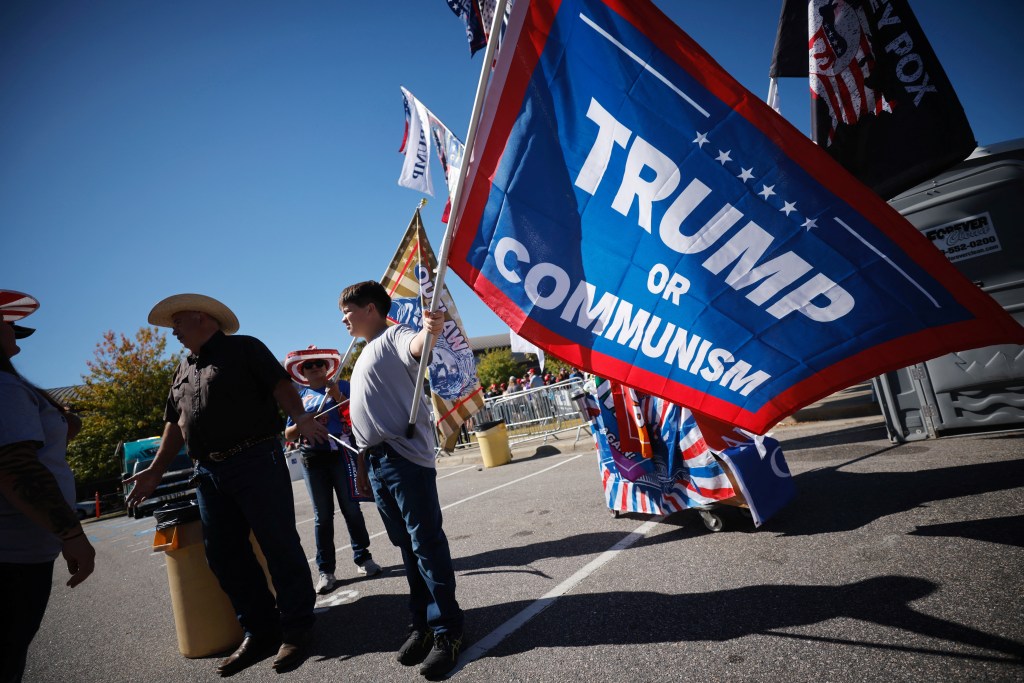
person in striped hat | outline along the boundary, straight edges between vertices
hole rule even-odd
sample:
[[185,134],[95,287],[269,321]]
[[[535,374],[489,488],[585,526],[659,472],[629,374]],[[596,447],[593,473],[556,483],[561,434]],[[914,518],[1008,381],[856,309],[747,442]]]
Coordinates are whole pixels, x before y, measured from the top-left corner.
[[35,330],[15,324],[39,308],[39,302],[29,295],[11,290],[0,290],[0,422],[0,602],[4,607],[4,617],[0,622],[0,681],[20,681],[24,671],[28,649],[42,621],[50,595],[55,559],[62,554],[72,575],[66,584],[74,588],[93,572],[95,553],[72,507],[75,493],[74,477],[66,460],[67,443],[79,430],[82,422],[44,392],[23,379],[12,364],[11,358],[21,351],[16,341],[30,335]]
[[336,557],[334,539],[334,508],[333,497],[337,497],[339,508],[346,523],[358,575],[369,576],[380,574],[381,568],[373,559],[369,549],[370,541],[355,489],[354,472],[354,462],[344,445],[352,446],[350,424],[347,417],[349,382],[336,379],[342,358],[337,350],[310,346],[306,349],[289,352],[285,359],[285,368],[299,387],[298,392],[307,413],[311,413],[326,427],[331,438],[325,443],[311,443],[300,435],[298,427],[290,417],[284,432],[288,440],[299,439],[303,463],[303,477],[314,509],[314,535],[317,547],[316,560],[320,577],[314,589],[321,595],[330,592],[335,585]]

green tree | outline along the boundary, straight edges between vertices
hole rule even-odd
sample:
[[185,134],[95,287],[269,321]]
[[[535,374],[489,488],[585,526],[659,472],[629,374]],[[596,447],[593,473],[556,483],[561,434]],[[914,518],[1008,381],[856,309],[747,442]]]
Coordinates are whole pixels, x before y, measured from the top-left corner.
[[513,360],[511,349],[506,348],[502,349],[496,349],[488,352],[477,360],[477,373],[482,385],[487,388],[491,383],[499,384],[506,381],[510,375],[518,376],[522,374],[522,368]]
[[339,373],[339,379],[350,380],[355,363],[364,348],[366,344],[366,340],[359,340],[354,344],[351,352],[347,360]]
[[170,385],[181,356],[165,357],[167,337],[155,327],[142,327],[132,338],[110,331],[106,332],[94,351],[95,359],[87,363],[90,372],[82,377],[84,382],[76,406],[80,411],[83,424],[81,432],[68,446],[68,461],[78,480],[83,481],[119,476],[123,465],[115,455],[117,444],[162,434],[164,425],[163,410]]

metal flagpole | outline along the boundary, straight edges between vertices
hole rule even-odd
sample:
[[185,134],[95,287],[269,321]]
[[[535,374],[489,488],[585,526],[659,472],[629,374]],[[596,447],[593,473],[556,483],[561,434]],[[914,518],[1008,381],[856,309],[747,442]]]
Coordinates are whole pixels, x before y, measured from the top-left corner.
[[[357,339],[353,338],[333,377],[329,378],[328,385],[337,383],[348,357],[351,352],[356,340]],[[326,390],[317,408],[317,417],[327,411],[321,412],[328,396],[328,392]]]
[[353,338],[340,363],[337,371],[331,381],[337,382],[351,352],[357,340],[356,338]]
[[314,418],[318,418],[346,404],[351,400],[347,398],[346,399],[325,410],[318,412],[314,414]]
[[[438,266],[429,311],[431,313],[435,312],[443,289],[451,241],[459,215],[459,206],[467,172],[470,165],[486,89],[498,41],[498,27],[504,15],[507,0],[498,0],[490,30],[489,38],[482,65],[465,145],[465,151],[452,198],[452,211],[444,235],[438,259]],[[409,423],[406,430],[406,438],[411,438],[414,433],[420,404],[422,399],[422,387],[434,341],[433,336],[428,331],[421,357],[410,409]]]

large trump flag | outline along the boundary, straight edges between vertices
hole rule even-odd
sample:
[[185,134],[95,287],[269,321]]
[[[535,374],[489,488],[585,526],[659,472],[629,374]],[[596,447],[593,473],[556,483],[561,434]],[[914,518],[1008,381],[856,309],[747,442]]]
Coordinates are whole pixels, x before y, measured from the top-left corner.
[[986,295],[960,275],[934,247],[888,205],[718,66],[705,52],[649,2],[638,0],[536,0],[515,3],[485,102],[452,245],[451,267],[515,330],[544,349],[595,373],[759,434],[804,405],[873,375],[955,350],[1024,340],[1023,329]]

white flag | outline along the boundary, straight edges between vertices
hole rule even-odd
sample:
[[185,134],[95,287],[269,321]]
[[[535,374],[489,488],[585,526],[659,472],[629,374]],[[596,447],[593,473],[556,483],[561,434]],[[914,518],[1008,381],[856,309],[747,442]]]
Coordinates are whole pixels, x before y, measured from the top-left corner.
[[430,152],[429,113],[427,109],[402,86],[402,92],[406,116],[406,131],[400,151],[406,154],[398,184],[405,187],[433,196],[429,159]]
[[511,352],[516,353],[533,353],[537,356],[541,372],[544,372],[545,356],[543,350],[527,340],[520,336],[514,331],[510,329]]

